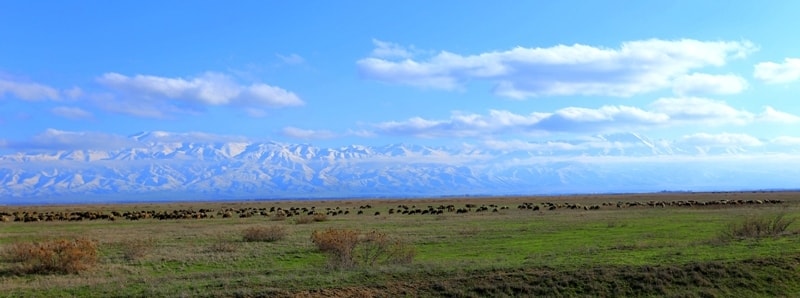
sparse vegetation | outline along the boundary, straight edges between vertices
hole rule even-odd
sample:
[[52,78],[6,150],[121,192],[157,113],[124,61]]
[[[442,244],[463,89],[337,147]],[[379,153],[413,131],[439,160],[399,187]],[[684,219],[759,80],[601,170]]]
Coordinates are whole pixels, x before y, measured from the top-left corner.
[[330,229],[322,231],[314,231],[311,236],[311,240],[321,252],[328,254],[329,265],[336,268],[350,268],[356,265],[354,253],[355,249],[359,241],[359,232],[355,230],[343,229]]
[[366,266],[373,266],[379,264],[408,264],[412,262],[416,252],[412,246],[399,239],[395,239],[385,233],[374,231],[360,235],[359,243],[356,247],[355,254],[359,264]]
[[416,252],[413,247],[402,241],[391,237],[385,233],[374,231],[363,233],[356,230],[338,229],[330,229],[322,231],[313,231],[311,239],[318,249],[329,256],[329,265],[335,268],[370,267],[380,264],[407,264],[412,262]]
[[785,213],[780,213],[772,215],[751,216],[739,222],[735,222],[728,225],[726,229],[722,232],[721,238],[725,240],[759,239],[766,237],[775,237],[787,234],[789,226],[795,222],[796,218],[788,218]]
[[314,220],[312,216],[308,215],[303,215],[299,216],[296,216],[293,220],[294,223],[297,224],[309,224],[314,222]]
[[315,213],[311,215],[304,215],[296,216],[294,219],[294,223],[297,224],[309,224],[315,222],[322,222],[327,220],[328,218],[329,217],[325,214],[321,213]]
[[313,221],[316,222],[322,222],[327,220],[328,218],[329,217],[325,214],[321,213],[314,213],[312,216]]
[[122,255],[126,260],[133,261],[138,260],[144,257],[151,252],[155,245],[155,241],[151,238],[145,238],[143,239],[126,239],[119,243],[120,248]]
[[238,251],[238,244],[234,242],[227,239],[224,234],[216,234],[207,248],[207,251],[217,253],[232,253]]
[[88,239],[79,238],[70,240],[66,239],[28,243],[30,242],[15,243],[6,248],[4,255],[7,260],[16,264],[12,271],[19,274],[49,274],[53,273],[72,274],[90,269],[96,265],[98,257],[98,248],[96,242]]
[[285,238],[287,234],[286,227],[282,226],[275,225],[263,226],[249,227],[242,232],[244,241],[251,242],[272,242],[280,240]]
[[[470,297],[503,296],[643,296],[717,297],[792,296],[800,292],[800,238],[794,219],[800,216],[800,195],[791,193],[731,193],[526,198],[494,198],[345,201],[180,203],[159,205],[0,207],[0,214],[13,219],[0,225],[0,291],[9,296],[237,296],[241,297],[342,296],[447,296]],[[61,239],[66,235],[92,235],[96,258],[86,270],[57,270],[33,265],[26,253],[13,253],[38,244],[37,239]],[[734,235],[727,241],[715,241],[724,233]],[[307,216],[312,224],[291,224]],[[271,222],[278,213],[287,222]],[[325,214],[324,220],[314,220],[315,214]],[[104,219],[104,215],[112,215],[116,220]]]

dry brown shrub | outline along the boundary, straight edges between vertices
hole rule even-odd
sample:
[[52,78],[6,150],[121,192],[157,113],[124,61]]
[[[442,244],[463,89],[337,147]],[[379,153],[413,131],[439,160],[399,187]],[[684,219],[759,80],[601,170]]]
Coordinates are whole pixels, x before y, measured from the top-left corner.
[[309,224],[315,222],[319,222],[326,221],[328,217],[327,216],[326,214],[320,213],[315,213],[312,215],[303,215],[294,217],[294,220],[293,220],[295,224]]
[[98,247],[96,242],[91,240],[81,238],[71,240],[63,239],[32,243],[15,243],[9,246],[5,251],[4,255],[7,260],[18,264],[13,270],[20,274],[43,274],[56,273],[69,274],[76,273],[90,269],[96,265],[98,258]]
[[302,216],[298,216],[294,217],[293,222],[296,224],[309,224],[314,222],[314,218],[312,216],[308,215],[300,215]]
[[329,218],[328,217],[326,214],[322,213],[314,213],[313,216],[313,221],[316,222],[320,222],[325,221]]
[[283,239],[287,236],[287,232],[285,226],[279,226],[274,225],[270,226],[264,226],[252,227],[248,228],[243,231],[243,237],[244,241],[250,242],[254,242],[258,241],[263,242],[272,242],[277,241]]
[[275,213],[269,217],[270,220],[275,221],[282,221],[287,219],[287,216],[283,213]]
[[407,264],[412,262],[415,255],[415,251],[413,247],[397,239],[391,237],[384,233],[373,231],[361,236],[356,252],[360,264],[367,266],[373,266],[379,264]]
[[410,263],[415,255],[415,251],[413,247],[384,233],[374,231],[362,234],[358,231],[354,230],[338,229],[330,229],[322,231],[314,231],[311,238],[312,242],[316,245],[319,250],[329,255],[329,265],[336,268],[350,268],[358,266],[374,266],[378,264],[406,264]]
[[316,245],[319,250],[329,255],[329,265],[336,268],[350,268],[356,266],[353,254],[355,247],[358,243],[359,234],[356,230],[338,229],[329,229],[324,231],[314,231],[311,238],[312,242]]

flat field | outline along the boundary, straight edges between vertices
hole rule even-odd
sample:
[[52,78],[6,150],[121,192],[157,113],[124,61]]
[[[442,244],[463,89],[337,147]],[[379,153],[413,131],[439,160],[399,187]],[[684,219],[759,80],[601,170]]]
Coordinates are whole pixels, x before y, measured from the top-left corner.
[[[0,296],[133,296],[137,297],[190,296],[284,297],[349,296],[363,297],[432,296],[476,297],[496,296],[642,296],[723,297],[800,296],[800,223],[793,221],[800,216],[800,192],[743,192],[739,193],[693,193],[532,197],[444,198],[440,199],[212,202],[151,204],[43,206],[0,206],[0,251]],[[97,244],[97,264],[77,273],[26,272],[10,252],[22,243],[40,243],[60,239],[87,239]],[[399,261],[358,262],[351,266],[339,266],[312,241],[312,233],[332,230],[357,231],[363,237],[373,231],[389,237],[392,244],[406,248],[406,259]],[[248,231],[278,231],[281,235],[269,241],[247,241]]]

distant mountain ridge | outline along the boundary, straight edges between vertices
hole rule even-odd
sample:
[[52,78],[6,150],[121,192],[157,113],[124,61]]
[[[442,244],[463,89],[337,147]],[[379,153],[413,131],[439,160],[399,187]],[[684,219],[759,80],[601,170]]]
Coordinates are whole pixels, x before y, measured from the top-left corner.
[[771,152],[769,146],[752,147],[732,146],[704,148],[660,140],[652,140],[634,133],[597,136],[591,140],[563,141],[518,144],[514,147],[489,149],[473,147],[450,148],[400,144],[373,147],[355,145],[338,148],[323,148],[310,145],[232,140],[226,142],[186,141],[165,132],[146,132],[128,137],[134,146],[110,150],[74,150],[0,155],[0,200],[7,204],[103,201],[238,199],[249,198],[308,198],[377,196],[390,197],[406,197],[475,194],[538,194],[702,190],[729,190],[775,188],[797,188],[800,175],[797,158],[789,160]]

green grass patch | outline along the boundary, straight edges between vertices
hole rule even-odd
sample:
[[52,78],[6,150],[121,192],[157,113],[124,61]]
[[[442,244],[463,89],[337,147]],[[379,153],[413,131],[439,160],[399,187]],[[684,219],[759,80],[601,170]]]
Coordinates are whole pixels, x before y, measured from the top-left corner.
[[[603,208],[591,211],[562,209],[533,211],[511,208],[496,212],[431,215],[388,214],[402,202],[371,201],[372,208],[358,216],[356,207],[364,203],[324,202],[329,207],[351,208],[349,214],[333,216],[308,224],[296,224],[290,217],[280,223],[267,216],[161,221],[155,219],[104,221],[18,223],[0,221],[0,250],[19,243],[43,241],[71,235],[92,235],[98,246],[98,259],[94,269],[75,275],[21,275],[13,273],[14,261],[0,259],[0,292],[13,296],[291,296],[297,294],[315,296],[450,296],[473,297],[498,296],[792,296],[800,292],[797,263],[800,255],[800,237],[795,219],[800,215],[800,196],[781,205],[675,208]],[[357,242],[376,245],[362,252],[352,251],[357,266],[330,267],[330,256],[312,241],[313,232],[339,229],[358,231]],[[384,257],[369,257],[388,251],[381,243],[402,243],[415,251],[411,262],[390,262]],[[246,241],[246,231],[269,232],[266,227],[286,228],[278,241]],[[514,206],[516,201],[486,200],[453,201],[460,208],[466,203]],[[720,237],[746,230],[771,231],[725,238]],[[446,204],[446,202],[411,202],[419,206]],[[321,211],[327,206],[320,202],[308,202]],[[267,209],[278,203],[266,202],[258,206]],[[229,206],[212,206],[219,211]]]

